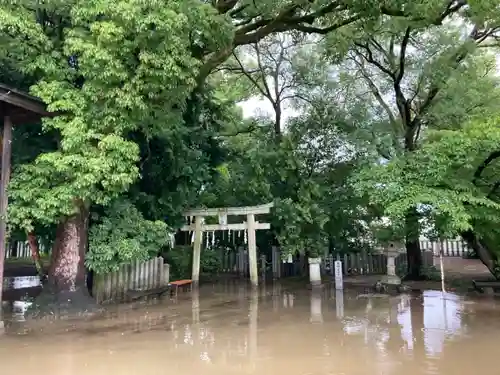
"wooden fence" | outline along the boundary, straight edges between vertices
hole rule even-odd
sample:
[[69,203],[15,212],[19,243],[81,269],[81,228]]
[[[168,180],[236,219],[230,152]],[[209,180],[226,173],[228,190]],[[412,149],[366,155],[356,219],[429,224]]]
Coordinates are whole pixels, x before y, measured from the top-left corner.
[[[354,254],[346,254],[337,258],[331,255],[322,261],[322,267],[323,273],[334,275],[334,261],[338,259],[342,261],[343,273],[345,276],[352,275],[387,274],[387,257],[383,254],[369,254],[358,253]],[[434,262],[434,256],[432,252],[428,251],[422,253],[424,266],[433,266]],[[400,254],[395,260],[396,269],[405,265],[407,261],[406,254]]]
[[[272,252],[271,256],[259,255],[259,274],[262,276],[277,278],[303,275],[307,274],[308,267],[307,258],[304,256],[293,257],[290,262],[282,258],[279,248],[274,248]],[[342,261],[344,275],[348,275],[359,274],[363,275],[372,274],[385,274],[387,271],[387,257],[383,254],[375,254],[353,253],[343,255],[338,259]],[[220,272],[223,274],[231,274],[246,278],[249,274],[248,261],[248,256],[247,252],[243,247],[236,251],[222,251],[218,253],[218,261],[220,265]],[[322,270],[324,274],[333,274],[333,262],[337,259],[330,255],[322,259]],[[432,266],[434,263],[434,255],[432,251],[422,251],[424,266]],[[402,267],[406,260],[406,254],[402,254],[396,258],[396,267]]]
[[[452,240],[443,241],[443,256],[448,257],[461,257],[465,256],[470,249],[464,241],[460,239]],[[420,246],[422,250],[432,251],[435,256],[439,256],[439,243],[435,241],[425,240],[427,239],[420,239]]]
[[113,302],[119,302],[126,299],[126,293],[131,290],[150,290],[167,286],[169,281],[169,264],[164,264],[164,260],[161,256],[144,262],[138,261],[128,265],[122,265],[118,271],[102,275],[96,275],[94,278],[93,295],[98,303]]

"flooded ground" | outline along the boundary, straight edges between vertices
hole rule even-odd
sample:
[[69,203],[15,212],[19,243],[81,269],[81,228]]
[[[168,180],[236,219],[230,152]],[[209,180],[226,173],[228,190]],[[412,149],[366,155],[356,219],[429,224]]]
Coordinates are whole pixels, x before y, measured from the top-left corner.
[[166,374],[195,374],[220,375],[224,374],[351,375],[431,375],[469,375],[481,371],[490,372],[498,367],[498,346],[500,342],[500,305],[493,300],[468,300],[458,296],[434,291],[395,297],[375,295],[359,295],[350,291],[339,292],[329,288],[316,292],[305,289],[287,289],[279,285],[263,287],[256,293],[237,283],[204,287],[197,292],[181,294],[177,300],[166,299],[139,306],[121,306],[110,310],[105,317],[83,321],[40,321],[35,323],[23,322],[19,313],[8,315],[7,335],[0,338],[0,363],[5,374],[25,374],[45,371],[53,375]]

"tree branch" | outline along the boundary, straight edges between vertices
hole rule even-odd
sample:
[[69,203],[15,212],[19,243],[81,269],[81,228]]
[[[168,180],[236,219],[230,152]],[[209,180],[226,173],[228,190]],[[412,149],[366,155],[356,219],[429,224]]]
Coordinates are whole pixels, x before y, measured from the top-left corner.
[[215,2],[214,6],[220,14],[224,14],[232,10],[238,4],[238,0],[214,0],[213,3]]
[[394,84],[399,86],[404,76],[406,59],[406,52],[408,44],[410,38],[411,28],[407,27],[401,43],[400,54],[399,62],[398,73],[396,76]]
[[[419,123],[427,111],[431,106],[433,104],[434,100],[442,88],[442,82],[437,82],[431,85],[426,95],[424,100],[419,104],[417,110],[416,109],[417,114],[412,121],[415,125]],[[452,71],[456,70],[463,61],[469,54],[469,51],[467,47],[467,41],[460,45],[457,50],[450,58],[450,70]],[[476,40],[478,36],[478,31],[476,27],[471,31],[468,39]]]
[[397,130],[397,122],[393,112],[380,93],[380,91],[366,71],[362,63],[356,60],[356,58],[351,58],[359,68],[361,74],[365,80],[370,89],[370,91],[389,117],[389,120],[395,131]]
[[327,34],[333,31],[338,29],[343,26],[346,26],[359,20],[360,18],[358,15],[347,18],[347,19],[327,27],[322,28],[298,24],[294,28],[295,30],[307,33],[311,33],[323,35]]
[[359,48],[363,49],[366,53],[366,54],[359,52],[362,57],[369,63],[373,65],[379,69],[379,70],[387,75],[392,79],[394,80],[395,78],[395,73],[381,64],[379,61],[375,60],[373,53],[369,46],[370,45],[360,43],[358,42],[353,43]]
[[402,122],[406,129],[405,140],[405,147],[408,149],[413,149],[414,141],[415,130],[411,118],[411,106],[408,100],[405,96],[402,90],[401,83],[404,77],[406,60],[406,52],[411,32],[411,28],[407,27],[401,42],[398,68],[397,73],[394,77],[393,85],[395,92],[396,102]]
[[249,81],[258,89],[260,93],[274,104],[273,98],[271,94],[262,72],[262,68],[259,60],[257,72],[261,74],[262,74],[264,88],[260,85],[258,81],[254,79],[254,78],[251,74],[246,71],[242,63],[238,57],[236,53],[233,52],[233,55],[239,66],[240,66],[241,70],[240,70]]
[[447,5],[443,11],[437,16],[431,19],[424,17],[414,17],[409,13],[403,10],[396,9],[392,9],[386,6],[381,6],[381,13],[387,15],[395,17],[409,18],[413,21],[430,21],[431,24],[436,25],[441,25],[444,20],[449,16],[459,11],[467,5],[467,0],[451,0]]
[[500,158],[500,150],[499,150],[491,152],[488,157],[479,165],[475,172],[473,176],[472,182],[476,187],[481,176],[482,174],[487,167],[494,161],[499,158]]
[[233,137],[244,134],[248,134],[254,132],[259,127],[255,124],[253,124],[248,127],[248,128],[235,131],[236,132],[228,133],[220,133],[219,136],[224,137]]

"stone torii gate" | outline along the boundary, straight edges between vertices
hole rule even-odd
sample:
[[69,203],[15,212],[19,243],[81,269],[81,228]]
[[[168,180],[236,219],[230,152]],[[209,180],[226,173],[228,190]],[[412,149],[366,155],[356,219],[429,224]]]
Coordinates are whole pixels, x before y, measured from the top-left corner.
[[[200,261],[203,233],[205,231],[224,231],[228,230],[235,231],[247,230],[250,278],[252,286],[258,286],[258,271],[257,258],[256,235],[256,230],[266,229],[270,229],[270,223],[260,223],[255,220],[255,215],[269,213],[274,204],[270,203],[265,205],[241,207],[215,208],[199,209],[189,210],[183,214],[187,217],[195,217],[194,224],[182,226],[181,231],[194,232],[193,254],[192,277],[192,281],[195,286],[199,283],[200,265]],[[228,216],[247,216],[247,221],[242,223],[228,224],[227,220]],[[214,217],[219,216],[219,224],[204,224],[204,217]]]

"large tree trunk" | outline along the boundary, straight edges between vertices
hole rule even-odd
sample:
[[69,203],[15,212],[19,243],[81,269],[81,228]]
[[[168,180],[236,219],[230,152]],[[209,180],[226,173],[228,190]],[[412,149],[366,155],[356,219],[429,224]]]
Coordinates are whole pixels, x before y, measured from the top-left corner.
[[47,283],[41,295],[36,301],[36,307],[43,313],[48,312],[52,314],[65,314],[97,309],[87,289],[86,284],[85,256],[87,247],[89,210],[82,204],[75,215],[67,218],[57,226],[56,237],[52,251]]
[[419,239],[419,230],[418,213],[415,207],[407,212],[405,225],[406,237],[407,268],[407,274],[404,280],[421,280],[422,278],[421,269],[423,262]]
[[56,293],[67,292],[75,292],[80,289],[85,287],[85,266],[84,262],[87,245],[88,229],[88,210],[82,206],[80,206],[79,212],[75,215],[66,219],[58,225],[55,242],[52,251],[51,261],[48,278],[48,284],[52,291]]
[[467,230],[469,231],[462,232],[461,235],[471,249],[472,249],[476,252],[479,258],[482,262],[497,279],[498,279],[500,275],[496,274],[495,269],[496,262],[496,258],[494,254],[476,235],[472,230]]

